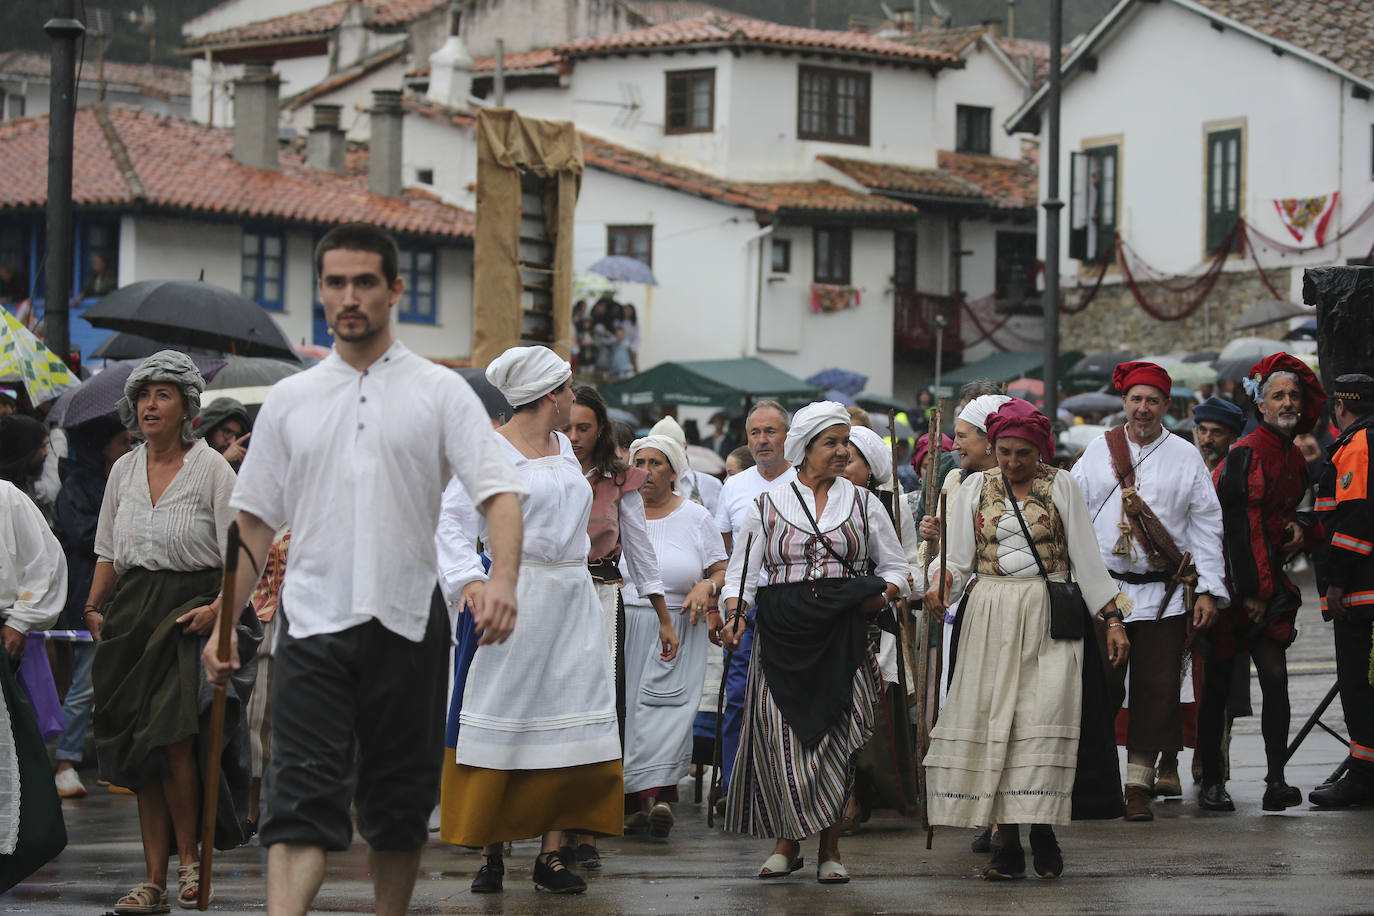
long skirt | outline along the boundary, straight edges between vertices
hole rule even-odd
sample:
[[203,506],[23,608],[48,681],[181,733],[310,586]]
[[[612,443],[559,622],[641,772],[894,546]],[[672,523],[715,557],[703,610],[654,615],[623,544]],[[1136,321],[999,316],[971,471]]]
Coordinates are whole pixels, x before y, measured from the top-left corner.
[[[100,775],[114,784],[135,789],[166,774],[165,747],[208,732],[213,691],[205,681],[200,657],[208,637],[187,635],[175,618],[215,600],[221,583],[220,570],[181,572],[133,568],[121,575],[107,611],[92,666],[92,682],[96,700],[93,722]],[[256,659],[262,628],[251,610],[245,610],[236,624],[240,665],[227,686],[215,844],[220,849],[233,848],[248,840],[246,826],[247,798],[252,769],[246,725],[246,706],[256,678]],[[205,776],[207,744],[196,740],[202,780]]]
[[756,632],[749,670],[740,745],[732,774],[725,821],[727,830],[763,838],[803,839],[841,821],[854,777],[854,756],[873,735],[874,703],[882,688],[881,670],[871,650],[854,674],[852,708],[813,748],[802,745],[771,697],[761,661],[768,648],[764,639]]
[[0,651],[0,894],[23,881],[58,855],[66,847],[67,840],[60,799],[57,795],[44,742],[32,705],[19,686],[6,653]]
[[627,707],[624,770],[626,794],[653,789],[674,789],[689,771],[693,748],[692,725],[696,714],[710,646],[704,620],[693,626],[680,608],[669,608],[680,643],[676,658],[666,662],[662,660],[657,616],[651,607],[627,604],[625,652]]
[[523,562],[516,596],[522,612],[512,635],[505,643],[478,647],[457,691],[450,714],[452,749],[446,749],[442,783],[440,835],[447,842],[474,847],[529,837],[557,829],[604,835],[619,835],[623,829],[623,782],[611,677],[599,602],[584,563],[544,564]]
[[980,575],[963,611],[956,663],[946,704],[931,735],[930,749],[925,759],[930,824],[963,827],[1027,823],[1068,824],[1071,818],[1082,709],[1083,640],[1051,640],[1047,592],[1041,578]]

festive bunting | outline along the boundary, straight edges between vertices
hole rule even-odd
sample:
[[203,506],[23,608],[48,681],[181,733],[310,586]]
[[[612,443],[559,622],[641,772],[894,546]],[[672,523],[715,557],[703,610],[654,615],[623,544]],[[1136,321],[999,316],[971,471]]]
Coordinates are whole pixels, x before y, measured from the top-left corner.
[[856,308],[860,305],[860,290],[854,286],[815,283],[811,284],[811,298],[813,312],[833,312]]
[[1310,231],[1318,248],[1324,244],[1327,228],[1336,206],[1339,195],[1339,190],[1328,195],[1307,198],[1277,199],[1274,203],[1282,224],[1299,243],[1305,241]]

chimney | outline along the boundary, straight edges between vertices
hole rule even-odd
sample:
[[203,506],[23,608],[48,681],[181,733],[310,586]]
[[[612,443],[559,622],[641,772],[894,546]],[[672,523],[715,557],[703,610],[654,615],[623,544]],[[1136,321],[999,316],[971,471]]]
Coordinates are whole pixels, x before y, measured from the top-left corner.
[[235,160],[251,167],[274,170],[278,169],[278,131],[280,78],[274,73],[270,63],[247,62],[243,74],[235,83],[234,98],[234,139],[233,152]]
[[427,94],[428,100],[442,106],[460,110],[468,110],[468,98],[471,94],[472,82],[473,60],[459,36],[455,34],[449,37],[441,47],[429,57],[430,77]]
[[1005,35],[1009,40],[1015,37],[1015,12],[1016,0],[1008,0],[1007,7],[1007,13]]
[[402,165],[401,156],[403,111],[401,102],[402,94],[400,90],[379,90],[373,90],[373,105],[370,112],[371,118],[369,169],[369,189],[375,193],[396,197],[400,195],[402,188]]
[[341,104],[313,104],[313,123],[307,138],[307,164],[312,168],[322,171],[337,173],[342,172],[345,166],[345,133],[340,127]]
[[1002,19],[991,19],[983,20],[981,24],[987,33],[994,38],[998,38],[1002,37],[1003,25]]

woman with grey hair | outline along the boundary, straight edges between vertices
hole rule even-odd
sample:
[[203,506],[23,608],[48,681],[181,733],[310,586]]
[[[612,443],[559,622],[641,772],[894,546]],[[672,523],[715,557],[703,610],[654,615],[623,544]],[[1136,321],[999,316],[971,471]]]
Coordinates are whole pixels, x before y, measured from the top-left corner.
[[[197,740],[210,699],[200,666],[201,651],[219,612],[223,548],[233,514],[229,501],[236,477],[222,456],[192,434],[191,419],[198,414],[205,382],[188,356],[164,350],[144,360],[130,375],[117,409],[124,424],[144,440],[112,466],[101,507],[95,545],[97,560],[84,618],[97,644],[91,672],[96,701],[96,747],[101,775],[113,784],[133,789],[137,799],[147,877],[116,902],[114,913],[167,912],[167,877],[169,856],[175,850],[179,860],[176,900],[180,907],[195,907],[200,883],[198,839],[202,778]],[[257,639],[256,619],[250,612],[242,616],[238,643],[242,666],[230,683],[225,735],[235,737],[252,680]],[[239,808],[246,795],[248,773],[239,762],[237,741],[226,741],[220,798]],[[215,845],[228,849],[247,840],[238,811],[221,811]]]

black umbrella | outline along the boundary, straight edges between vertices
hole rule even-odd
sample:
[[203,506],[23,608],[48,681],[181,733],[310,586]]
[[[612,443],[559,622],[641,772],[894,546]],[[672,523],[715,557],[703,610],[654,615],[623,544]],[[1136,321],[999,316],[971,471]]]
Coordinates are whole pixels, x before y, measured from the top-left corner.
[[[109,364],[99,372],[94,374],[79,387],[67,391],[54,402],[45,419],[46,424],[50,427],[70,428],[97,417],[116,415],[116,404],[124,395],[124,386],[133,370],[140,364],[142,360],[129,360]],[[189,356],[205,378],[210,380],[225,364],[224,359],[196,354]]]
[[1110,378],[1118,364],[1134,360],[1134,353],[1117,351],[1087,355],[1072,366],[1066,374],[1072,376],[1103,378]]
[[1246,377],[1251,369],[1259,360],[1253,356],[1246,356],[1242,357],[1226,359],[1217,361],[1214,365],[1219,381],[1238,381]]
[[512,417],[514,411],[499,390],[486,378],[484,370],[477,368],[461,368],[456,370],[468,383],[478,397],[491,419],[505,421]]
[[1120,410],[1122,403],[1121,396],[1097,392],[1090,392],[1069,397],[1060,402],[1059,407],[1076,415],[1099,413],[1104,414]]
[[[90,358],[108,360],[139,360],[165,349],[175,349],[188,352],[187,348],[172,346],[154,339],[130,333],[117,332],[110,335],[91,352]],[[210,351],[201,349],[196,351],[218,356],[219,351]]]
[[151,280],[136,282],[107,295],[84,312],[83,316],[92,326],[144,336],[172,347],[205,349],[248,356],[274,356],[295,361],[296,355],[289,341],[262,307],[242,295],[202,281]]

